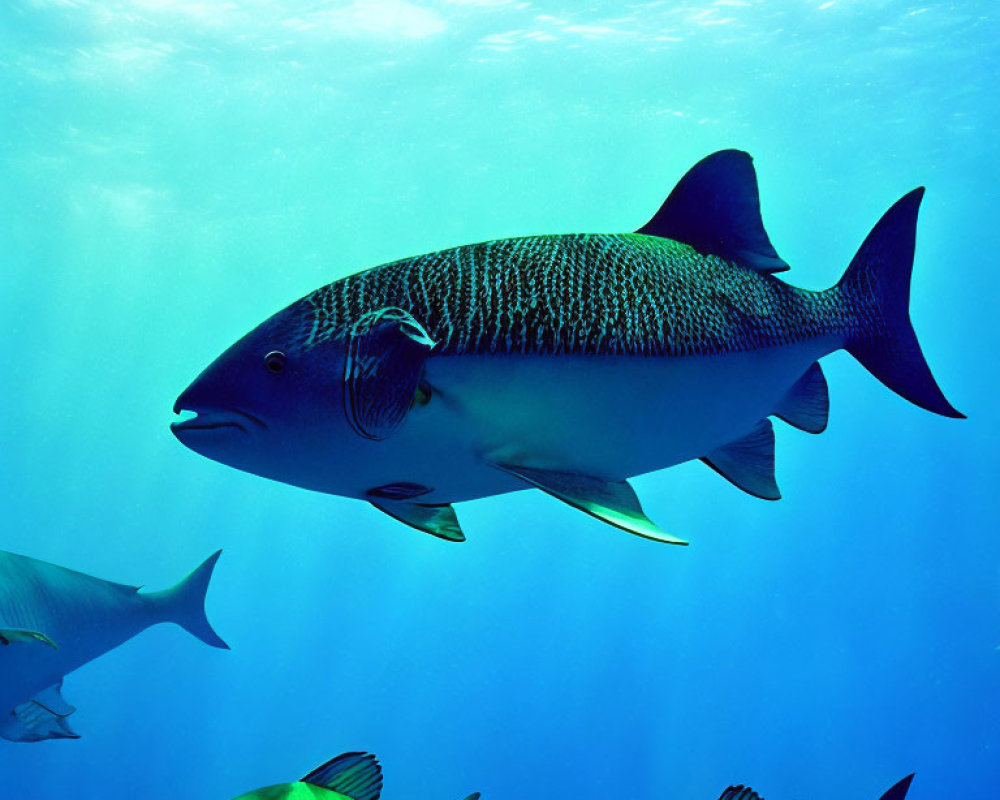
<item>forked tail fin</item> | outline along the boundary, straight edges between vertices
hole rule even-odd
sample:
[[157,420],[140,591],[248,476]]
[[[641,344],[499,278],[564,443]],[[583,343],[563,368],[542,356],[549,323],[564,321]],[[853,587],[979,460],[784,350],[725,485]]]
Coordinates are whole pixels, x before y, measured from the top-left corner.
[[914,404],[940,415],[955,418],[964,418],[948,401],[937,384],[925,360],[909,318],[910,281],[914,254],[917,216],[924,189],[918,188],[905,195],[887,211],[867,236],[838,285],[847,319],[846,349],[883,384]]
[[151,593],[148,596],[163,607],[166,620],[177,624],[202,641],[211,646],[223,649],[229,649],[228,645],[217,635],[208,620],[205,611],[205,598],[214,567],[221,553],[221,549],[214,553],[185,578],[172,588],[161,592]]

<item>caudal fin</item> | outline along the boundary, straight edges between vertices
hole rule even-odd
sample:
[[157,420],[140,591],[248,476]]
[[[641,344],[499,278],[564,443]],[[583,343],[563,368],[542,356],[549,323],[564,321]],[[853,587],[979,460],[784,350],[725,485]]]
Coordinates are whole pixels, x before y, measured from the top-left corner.
[[918,209],[925,190],[921,187],[905,195],[887,211],[867,236],[838,285],[848,316],[846,349],[882,383],[912,403],[935,413],[954,418],[965,418],[948,401],[937,384],[925,360],[910,321],[908,311]]
[[228,645],[216,634],[208,620],[205,611],[205,598],[210,580],[216,563],[222,551],[220,550],[214,553],[184,579],[172,588],[164,591],[150,594],[150,598],[162,605],[166,619],[177,624],[202,641],[211,646],[224,649],[230,649]]

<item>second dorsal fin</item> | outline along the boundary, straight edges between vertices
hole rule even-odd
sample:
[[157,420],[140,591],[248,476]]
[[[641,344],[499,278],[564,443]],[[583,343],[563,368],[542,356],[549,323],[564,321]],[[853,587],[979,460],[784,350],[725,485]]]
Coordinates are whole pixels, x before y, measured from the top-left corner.
[[370,754],[353,752],[343,754],[332,759],[303,778],[301,782],[323,787],[355,800],[379,800],[382,783],[381,768],[375,756]]
[[672,239],[690,245],[700,252],[719,256],[760,272],[775,273],[789,269],[788,264],[778,256],[764,228],[760,211],[758,185],[751,157],[745,152],[731,149],[716,152],[701,160],[684,175],[652,219],[636,233]]

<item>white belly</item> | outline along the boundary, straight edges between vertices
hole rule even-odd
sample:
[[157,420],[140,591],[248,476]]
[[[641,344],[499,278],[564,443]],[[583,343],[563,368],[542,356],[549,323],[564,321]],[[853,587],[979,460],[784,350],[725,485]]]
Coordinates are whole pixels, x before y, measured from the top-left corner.
[[386,483],[409,480],[435,489],[419,502],[453,502],[525,488],[523,483],[489,466],[489,461],[578,473],[616,481],[706,455],[716,448],[742,437],[760,420],[769,415],[811,363],[837,346],[829,342],[817,341],[730,355],[681,358],[602,356],[462,356],[430,358],[426,376],[435,393],[427,407],[415,407],[399,432],[376,446],[381,452],[379,473]]

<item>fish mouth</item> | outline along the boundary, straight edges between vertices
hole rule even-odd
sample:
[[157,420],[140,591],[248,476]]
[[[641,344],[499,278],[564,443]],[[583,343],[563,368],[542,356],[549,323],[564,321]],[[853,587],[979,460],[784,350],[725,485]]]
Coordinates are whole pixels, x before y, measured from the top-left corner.
[[225,429],[234,429],[248,434],[251,428],[267,429],[266,423],[257,416],[240,409],[189,408],[175,403],[174,413],[192,412],[194,416],[174,422],[170,425],[172,432],[176,435],[196,431],[215,431]]

